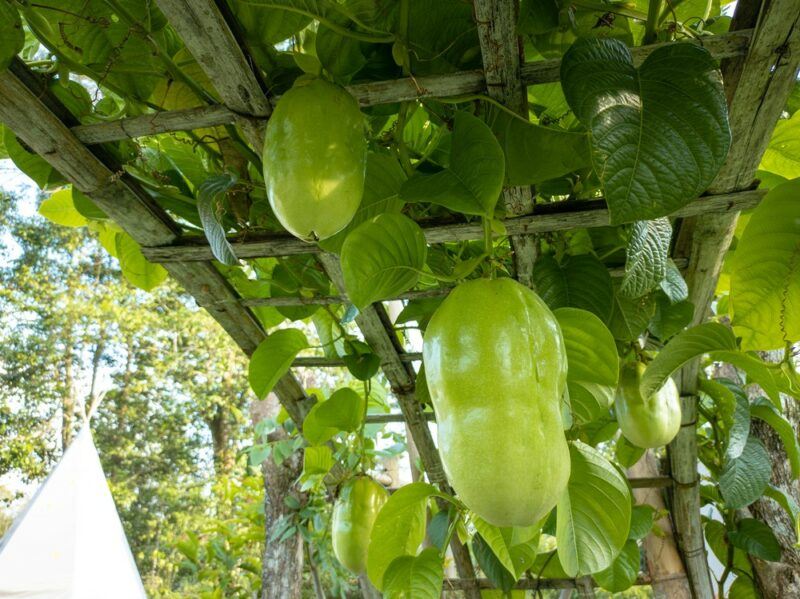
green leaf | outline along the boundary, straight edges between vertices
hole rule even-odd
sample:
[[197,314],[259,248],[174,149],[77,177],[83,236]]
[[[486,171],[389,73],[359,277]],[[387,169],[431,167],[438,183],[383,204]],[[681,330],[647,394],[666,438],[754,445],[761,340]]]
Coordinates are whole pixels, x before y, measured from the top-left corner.
[[652,319],[648,326],[649,331],[661,340],[666,341],[686,328],[691,322],[694,315],[694,305],[688,301],[680,301],[676,303],[672,303],[662,294],[657,294],[656,309]]
[[533,526],[524,528],[498,527],[492,525],[477,516],[473,515],[472,520],[476,530],[488,545],[499,562],[516,580],[533,564],[537,553],[540,526]]
[[71,189],[63,189],[53,193],[39,205],[38,213],[52,222],[63,226],[72,227],[79,227],[87,225],[87,220],[76,208],[73,201],[73,194]]
[[595,580],[601,588],[613,593],[619,593],[631,587],[636,580],[639,572],[640,560],[640,552],[636,540],[628,540],[619,554],[608,568],[593,575]]
[[354,340],[345,345],[349,351],[342,358],[349,372],[357,379],[362,381],[366,381],[373,377],[377,373],[380,368],[380,357],[372,351],[369,345],[358,340]]
[[349,234],[342,248],[341,260],[345,285],[350,299],[357,308],[362,309],[374,302],[405,291],[414,286],[419,278],[419,271],[424,267],[427,251],[425,237],[419,225],[406,216],[398,214],[382,214],[362,224]]
[[800,304],[800,203],[796,202],[800,191],[800,178],[783,184],[770,191],[753,212],[737,246],[733,258],[730,299],[733,317],[732,326],[741,339],[742,350],[769,350],[783,348],[787,341],[800,341],[800,312],[797,308]]
[[316,54],[323,67],[340,83],[347,84],[353,76],[367,64],[367,60],[361,50],[361,41],[342,35],[325,26],[319,26],[315,38]]
[[312,407],[303,422],[303,435],[311,445],[320,445],[326,442],[341,431],[352,432],[359,429],[363,417],[364,401],[362,397],[352,389],[345,387],[334,392],[329,399],[319,402]]
[[735,531],[728,533],[728,537],[732,545],[741,549],[752,555],[767,561],[780,561],[781,555],[781,546],[769,526],[760,521],[753,518],[746,518],[739,521]]
[[638,69],[634,67],[630,51],[623,42],[612,39],[583,38],[576,41],[564,56],[561,65],[561,81],[566,99],[578,118],[592,133],[595,170],[601,179],[613,224],[656,218],[668,215],[701,195],[716,176],[727,154],[731,138],[728,122],[726,101],[717,64],[708,51],[698,45],[677,43],[662,46],[650,54]]
[[621,434],[616,441],[615,450],[615,456],[620,465],[625,468],[630,468],[639,461],[644,454],[646,450],[642,448],[633,445]]
[[731,330],[722,324],[714,323],[705,323],[686,330],[672,338],[648,366],[640,383],[641,392],[643,397],[649,397],[662,386],[671,375],[687,362],[706,353],[720,350],[737,351],[736,340]]
[[23,146],[10,128],[3,127],[3,145],[8,156],[20,170],[33,180],[41,189],[47,189],[66,184],[66,179],[58,172],[42,157]]
[[782,442],[791,466],[792,475],[796,480],[800,475],[800,444],[793,426],[775,407],[772,403],[763,398],[756,398],[750,406],[750,414],[754,417],[766,422],[778,435]]
[[160,264],[150,263],[144,256],[138,243],[126,233],[118,232],[115,237],[116,254],[119,260],[123,276],[133,285],[146,291],[150,291],[165,281],[168,273]]
[[748,440],[740,456],[726,461],[720,474],[719,479],[720,490],[727,508],[737,509],[745,507],[757,500],[763,493],[768,484],[772,473],[770,456],[759,439],[751,436]]
[[795,112],[791,118],[779,120],[774,129],[768,146],[762,158],[759,169],[778,175],[787,179],[792,179],[800,177],[800,112]]
[[331,448],[325,445],[317,446],[306,447],[304,450],[303,469],[302,476],[304,479],[314,475],[324,475],[329,472],[334,463]]
[[628,537],[631,540],[640,540],[644,538],[649,534],[653,527],[655,514],[655,510],[651,505],[644,504],[633,506],[632,510],[631,525]]
[[667,259],[665,278],[661,281],[660,286],[672,304],[684,302],[688,299],[688,287],[680,271],[672,260],[673,259]]
[[515,186],[534,185],[563,176],[577,170],[589,167],[591,163],[589,144],[589,137],[586,133],[561,130],[526,122],[503,111],[495,110],[490,123],[504,152],[506,167],[506,184]]
[[384,578],[384,598],[389,599],[438,599],[441,594],[444,575],[442,560],[437,549],[431,547],[424,550],[417,556],[402,556],[394,559],[387,569]]
[[568,380],[588,382],[609,386],[616,386],[619,372],[619,360],[614,339],[609,330],[597,316],[585,310],[564,307],[554,310],[554,315],[558,321],[564,339],[568,363]]
[[763,493],[778,503],[786,512],[793,523],[796,541],[793,546],[800,549],[800,507],[790,495],[782,489],[769,484]]
[[502,190],[505,172],[503,152],[491,130],[481,119],[464,112],[458,112],[455,117],[451,145],[450,164],[448,168],[433,174],[426,174],[418,172],[402,185],[400,196],[406,202],[427,202],[443,206],[453,211],[492,218],[496,204]]
[[73,186],[71,187],[72,195],[72,199],[76,210],[87,219],[92,220],[104,220],[108,219],[107,214],[95,204],[93,200]]
[[620,289],[623,294],[632,298],[638,298],[655,289],[666,277],[670,242],[672,234],[672,229],[669,219],[664,218],[647,221],[638,221],[633,224],[631,234],[626,253],[625,272]]
[[251,388],[259,399],[265,398],[282,376],[288,372],[293,361],[299,352],[309,346],[306,337],[300,330],[290,328],[275,331],[260,343],[250,359],[248,376]]
[[725,445],[725,457],[730,460],[739,457],[743,451],[749,437],[750,425],[750,404],[746,393],[733,382],[725,379],[717,379],[719,381],[701,380],[699,388],[716,401],[719,413],[723,422],[726,434]]
[[728,591],[728,599],[761,599],[761,594],[757,591],[751,578],[745,574],[737,576]]
[[656,302],[652,294],[637,298],[629,298],[621,292],[619,280],[614,282],[613,310],[609,323],[609,328],[616,339],[625,342],[634,341],[645,331],[655,312]]
[[516,579],[500,561],[490,546],[480,533],[476,533],[472,539],[472,549],[479,566],[481,570],[492,583],[496,587],[506,592],[510,591]]
[[556,532],[558,556],[565,571],[571,578],[591,574],[609,568],[627,540],[631,516],[631,496],[627,481],[616,468],[595,449],[579,441],[574,441],[570,444],[571,472],[568,486],[557,506],[557,528]]
[[10,64],[15,55],[21,51],[24,45],[25,37],[19,13],[10,2],[0,2],[0,71],[5,70]]
[[580,308],[592,312],[604,322],[608,322],[612,312],[613,292],[612,280],[606,267],[592,255],[585,254],[576,256],[569,256],[560,265],[551,255],[541,255],[534,265],[533,277],[536,291],[551,309],[566,307]]
[[[614,399],[615,387],[580,381],[568,381],[568,392],[571,411],[578,425],[582,425],[607,418],[609,414],[609,408]],[[565,428],[569,428],[569,423],[565,421]]]
[[239,262],[232,247],[226,237],[226,232],[218,212],[218,199],[236,183],[236,178],[228,174],[208,177],[198,188],[197,199],[197,207],[200,220],[213,255],[219,262],[231,266],[237,266]]
[[364,190],[360,206],[350,223],[341,231],[332,237],[319,241],[318,245],[326,251],[339,253],[345,240],[351,231],[355,229],[362,223],[384,213],[399,213],[404,205],[403,201],[399,199],[399,191],[402,184],[407,178],[396,157],[386,152],[369,152],[367,159]]
[[424,538],[428,498],[439,493],[432,485],[416,482],[402,487],[392,495],[384,505],[377,517],[371,533],[367,564],[367,572],[371,581],[379,590],[383,589],[384,575],[390,565],[396,558],[406,555],[415,555]]

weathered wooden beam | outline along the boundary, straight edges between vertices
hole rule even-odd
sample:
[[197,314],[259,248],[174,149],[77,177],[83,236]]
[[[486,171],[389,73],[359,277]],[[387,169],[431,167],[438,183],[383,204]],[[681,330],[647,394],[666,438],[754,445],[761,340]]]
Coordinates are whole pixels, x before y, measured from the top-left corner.
[[[392,328],[389,318],[381,304],[375,304],[360,311],[355,319],[367,342],[375,353],[380,357],[382,370],[398,402],[404,419],[418,452],[429,481],[448,493],[453,492],[447,480],[439,454],[428,426],[428,419],[422,405],[415,397],[415,373],[411,364],[402,357],[405,352]],[[451,548],[459,575],[465,578],[474,578],[474,570],[468,549],[454,536]],[[324,253],[318,257],[333,284],[340,292],[344,294],[344,281],[338,257],[332,254]],[[478,598],[477,591],[468,591],[468,596]]]
[[[178,228],[166,213],[116,164],[102,160],[84,146],[42,100],[43,90],[32,91],[10,70],[0,72],[0,120],[33,150],[87,195],[142,246],[170,243],[178,238]],[[264,331],[249,309],[241,305],[239,297],[210,261],[187,263],[174,263],[166,265],[168,271],[222,326],[246,354],[251,354],[264,336]],[[293,419],[302,418],[308,406],[305,392],[290,372],[279,381],[276,391]],[[52,96],[45,101],[65,115],[67,110]]]
[[[726,162],[711,187],[714,192],[726,193],[750,187],[768,141],[796,79],[800,56],[800,4],[795,0],[771,0],[762,4],[759,0],[739,0],[731,28],[755,27],[748,53],[739,60],[724,61],[722,67],[728,101],[733,143]],[[676,481],[672,511],[677,537],[690,580],[693,596],[702,599],[712,599],[714,592],[707,562],[701,519],[697,466],[696,422],[697,409],[696,388],[699,363],[694,361],[682,369],[678,376],[682,397],[682,429],[668,448],[672,473]],[[690,259],[686,277],[695,311],[693,325],[705,320],[726,252],[732,239],[738,215],[737,210],[726,214],[698,216],[683,223],[676,244],[675,255]],[[757,14],[757,23],[751,20]]]
[[[248,109],[225,87],[225,95],[219,94],[227,106],[215,106],[169,111],[99,123],[76,126],[73,133],[84,143],[90,144],[121,140],[174,131],[182,131],[237,123],[237,118],[249,121],[266,119],[261,114],[262,110]],[[452,97],[487,92],[487,85],[482,71],[464,71],[445,75],[399,79],[350,85],[347,89],[363,107],[396,102],[441,97]],[[752,31],[744,30],[680,42],[702,44],[718,59],[723,59],[743,55],[747,49]],[[520,70],[520,76],[525,86],[558,81],[560,69],[560,59],[524,63]],[[630,49],[635,63],[640,64],[648,54],[663,44],[654,44]],[[256,147],[262,146],[260,140]]]
[[[345,363],[343,359],[339,358],[327,358],[323,356],[307,356],[303,357],[297,357],[293,362],[293,367],[313,368],[322,367],[345,367]],[[422,354],[418,352],[404,352],[398,354],[399,360],[405,364],[422,361]]]
[[[610,225],[608,210],[603,200],[569,201],[537,205],[532,214],[506,219],[504,224],[509,235],[528,235],[581,228],[605,227]],[[250,235],[245,239],[234,237],[228,238],[238,258],[276,257],[300,254],[318,253],[322,251],[317,245],[308,243],[287,234]],[[671,216],[683,218],[706,213],[724,214],[754,208],[766,192],[757,189],[702,197],[674,212]],[[212,260],[213,256],[205,237],[185,237],[171,244],[158,247],[150,247],[143,250],[150,261],[163,263],[180,261]],[[484,239],[481,223],[454,223],[442,224],[435,222],[421,222],[427,242],[431,244]]]
[[[521,79],[521,65],[524,54],[523,45],[517,33],[519,2],[506,0],[474,0],[473,4],[484,69],[485,83],[489,96],[512,111],[527,119],[528,113],[527,91]],[[510,239],[516,278],[527,287],[533,287],[533,269],[537,254],[537,244],[534,236],[512,235]],[[507,214],[515,216],[533,213],[534,199],[530,185],[504,188],[502,198]]]
[[226,107],[243,117],[262,117],[258,122],[248,118],[243,118],[238,121],[247,140],[259,152],[263,144],[265,125],[264,120],[271,114],[272,106],[237,40],[215,2],[211,0],[158,0],[158,6],[181,37],[186,47],[209,78]]

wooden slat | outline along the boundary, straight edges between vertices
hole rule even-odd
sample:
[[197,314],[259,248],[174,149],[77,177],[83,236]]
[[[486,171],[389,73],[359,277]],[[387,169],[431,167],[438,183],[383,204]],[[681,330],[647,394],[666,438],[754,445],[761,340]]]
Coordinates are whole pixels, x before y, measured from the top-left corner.
[[[573,589],[577,588],[575,580],[567,578],[563,579],[557,579],[553,578],[549,579],[544,578],[538,579],[523,579],[515,583],[511,588],[517,590]],[[451,578],[443,580],[443,591],[454,591],[472,587],[469,585],[477,584],[478,589],[497,589],[489,579],[481,578],[474,580],[456,579]],[[650,585],[650,580],[648,576],[640,574],[634,582],[634,586]],[[594,580],[587,576],[589,583],[593,586],[598,586]]]
[[[531,235],[548,232],[609,226],[609,215],[604,200],[561,202],[536,206],[533,214],[507,219],[503,222],[509,235]],[[228,239],[239,258],[275,257],[322,252],[319,247],[305,242],[287,234],[277,234],[261,236],[250,234],[245,241],[234,237]],[[674,212],[671,216],[684,218],[706,213],[723,214],[753,208],[766,193],[762,190],[748,190],[733,193],[702,197]],[[146,257],[153,262],[204,261],[214,259],[205,237],[192,237],[179,240],[172,244],[159,247],[151,247],[144,250]],[[434,222],[422,223],[427,243],[433,244],[460,241],[479,240],[483,238],[483,229],[479,223],[438,224]]]
[[[226,107],[232,111],[245,117],[269,117],[272,107],[237,40],[213,0],[157,0],[158,6],[181,37],[189,51],[209,78]],[[265,122],[244,118],[239,123],[249,143],[258,150],[263,146]]]
[[[236,110],[236,98],[221,96],[227,105],[169,111],[105,122],[76,126],[73,133],[83,142],[89,144],[120,140],[174,131],[181,131],[214,126],[233,124],[240,118],[251,116],[256,120],[266,118],[253,111]],[[453,97],[487,92],[483,71],[464,71],[455,73],[428,77],[407,78],[350,85],[347,89],[363,107],[396,102],[441,97]],[[745,30],[681,42],[703,44],[718,60],[743,55],[746,51],[753,31]],[[525,86],[558,81],[561,59],[543,61],[529,62],[521,66],[520,73]],[[663,44],[631,48],[635,64],[640,64],[648,54]],[[254,147],[261,148],[261,139]]]
[[[795,0],[771,0],[758,11],[758,0],[740,0],[731,28],[752,26],[747,20],[749,15],[759,15],[748,53],[742,60],[723,63],[733,142],[726,162],[712,185],[712,190],[725,193],[750,187],[772,131],[796,79],[800,55],[800,4]],[[695,597],[711,599],[714,592],[706,558],[700,511],[695,424],[697,413],[696,384],[699,365],[695,360],[678,374],[682,397],[682,429],[669,447],[672,474],[676,481],[672,511],[679,543]],[[734,211],[723,215],[704,215],[684,222],[679,233],[675,255],[690,259],[686,277],[690,292],[690,300],[696,306],[693,325],[704,321],[715,289],[726,251],[732,239],[738,214]]]
[[[410,432],[429,480],[447,493],[453,493],[445,474],[439,453],[433,440],[423,406],[415,399],[415,377],[413,368],[402,356],[404,351],[391,327],[391,323],[382,305],[376,304],[360,311],[355,320],[365,339],[372,349],[381,359],[381,368],[398,402],[405,422]],[[459,575],[466,578],[474,578],[474,571],[468,549],[454,537],[451,546]],[[323,253],[319,258],[329,277],[340,293],[344,293],[344,282],[338,258],[332,254]],[[473,591],[470,596],[478,596]]]
[[[293,362],[293,367],[313,368],[322,367],[344,367],[345,363],[343,359],[339,358],[330,358],[314,356],[309,356],[305,357],[297,357]],[[397,355],[399,360],[405,364],[422,361],[422,354],[418,352],[404,352]]]
[[[36,95],[22,83],[11,70],[0,72],[0,120],[9,127],[32,149],[88,196],[138,242],[143,246],[167,243],[177,239],[178,229],[167,214],[131,179],[124,175],[119,165],[105,163],[83,146],[60,119]],[[264,337],[264,332],[250,310],[240,304],[240,299],[225,279],[209,261],[188,263],[173,263],[165,266],[171,275],[194,297],[199,305],[205,307],[246,353],[250,354]],[[276,391],[292,417],[301,419],[307,408],[306,396],[301,386],[291,374],[286,374],[279,383]],[[47,98],[52,105],[58,102],[53,98]]]
[[[516,32],[519,6],[517,1],[501,0],[474,0],[474,11],[484,68],[486,89],[490,97],[527,120],[528,114],[527,91],[521,79],[522,43]],[[530,236],[512,235],[510,239],[516,278],[527,287],[533,287],[533,269],[537,254],[536,239]],[[533,213],[534,201],[530,186],[504,188],[502,199],[507,214],[515,216]]]

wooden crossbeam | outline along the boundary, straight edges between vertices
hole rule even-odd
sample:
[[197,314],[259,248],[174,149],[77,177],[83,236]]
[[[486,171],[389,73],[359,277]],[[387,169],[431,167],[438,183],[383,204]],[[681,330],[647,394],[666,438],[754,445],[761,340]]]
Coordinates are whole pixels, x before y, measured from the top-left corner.
[[[537,579],[523,579],[515,583],[511,588],[515,590],[535,590],[558,589],[568,590],[577,588],[575,579],[569,579],[543,578]],[[444,580],[443,585],[443,591],[455,591],[470,588],[475,585],[480,589],[497,589],[490,580],[485,578],[471,579],[461,579],[449,578]],[[634,582],[634,586],[638,586],[649,585],[651,582],[649,576],[641,573]],[[592,587],[598,587],[597,583],[590,579]]]
[[[795,0],[739,0],[731,27],[735,29],[756,26],[748,52],[742,59],[724,61],[722,67],[728,101],[733,143],[726,162],[711,187],[714,192],[726,193],[749,188],[773,130],[797,77],[800,60],[800,4]],[[696,386],[699,363],[695,361],[684,368],[678,376],[682,395],[682,418],[685,425],[668,448],[672,475],[679,484],[675,486],[672,512],[679,544],[691,583],[693,596],[700,599],[711,599],[714,593],[706,556],[700,511],[701,506],[697,474],[697,446],[694,422],[697,412]],[[674,255],[690,259],[686,277],[695,311],[693,325],[704,320],[714,293],[724,257],[734,234],[738,212],[732,211],[725,214],[703,215],[687,220],[681,225]]]
[[[603,200],[586,201],[568,201],[536,206],[532,214],[505,219],[504,224],[509,235],[529,235],[580,228],[606,227],[610,224],[607,206]],[[244,239],[231,236],[229,240],[237,256],[243,259],[263,257],[275,257],[323,252],[317,245],[308,243],[287,234],[276,234],[259,236],[251,234]],[[742,191],[701,197],[671,214],[675,218],[684,218],[705,213],[721,214],[750,209],[758,203],[765,192],[761,190]],[[150,261],[163,263],[174,262],[206,261],[214,258],[206,239],[198,236],[181,238],[167,245],[142,249]],[[437,221],[420,223],[429,244],[477,240],[483,239],[483,230],[480,222],[442,224]]]
[[[239,123],[250,130],[262,126],[269,113],[265,106],[253,107],[238,102],[239,94],[232,96],[230,86],[220,85],[219,93],[226,105],[156,112],[144,115],[105,122],[75,126],[72,131],[81,142],[92,144],[135,138],[163,133]],[[399,79],[350,85],[347,89],[363,107],[428,98],[446,98],[487,92],[487,85],[482,71],[464,71],[457,73],[435,76]],[[744,30],[680,42],[702,44],[717,60],[744,55],[750,42],[752,31]],[[519,70],[521,78],[525,86],[557,81],[559,77],[560,59],[524,63]],[[631,48],[635,64],[639,64],[654,50],[664,43]],[[264,136],[253,138],[252,134],[247,136],[256,149],[261,147]],[[205,40],[199,40],[198,54],[204,56]],[[256,93],[255,82],[249,84],[249,93]],[[223,67],[212,63],[215,74]],[[172,1],[162,0],[162,3],[176,4]]]
[[[83,145],[52,110],[68,116],[68,112],[54,97],[47,95],[43,87],[33,91],[14,74],[25,68],[17,63],[13,69],[0,72],[0,119],[33,150],[88,196],[143,247],[171,242],[178,239],[179,229],[166,213],[116,164],[106,157],[102,160]],[[211,262],[201,261],[190,263],[174,263],[164,266],[187,292],[218,321],[245,353],[251,354],[264,336],[264,331],[249,309],[240,303],[240,298]],[[300,421],[309,407],[305,392],[292,374],[288,373],[278,383],[276,391],[291,417]],[[25,76],[28,83],[35,84],[37,79],[29,73]]]

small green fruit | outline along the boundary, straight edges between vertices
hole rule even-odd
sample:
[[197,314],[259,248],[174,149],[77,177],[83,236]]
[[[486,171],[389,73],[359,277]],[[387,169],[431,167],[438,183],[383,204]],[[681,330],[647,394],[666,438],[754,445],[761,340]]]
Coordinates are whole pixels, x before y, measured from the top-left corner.
[[369,477],[359,476],[347,482],[343,487],[334,507],[332,523],[332,538],[334,554],[343,565],[355,574],[362,574],[366,572],[367,556],[371,533],[376,517],[389,496],[384,488]]
[[535,524],[554,507],[566,486],[570,471],[570,456],[562,425],[560,402],[566,386],[566,357],[564,343],[558,323],[546,304],[531,290],[510,278],[494,280],[483,279],[466,282],[454,289],[433,315],[425,333],[423,354],[428,387],[437,418],[439,451],[448,477],[459,498],[480,517],[497,526],[529,526]]
[[309,82],[302,81],[282,96],[268,122],[263,155],[264,178],[271,207],[281,224],[295,236],[308,241],[328,238],[340,231],[351,221],[361,202],[364,186],[367,152],[364,118],[355,99],[345,89],[320,79]]
[[635,364],[623,366],[620,372],[620,378],[615,401],[617,420],[623,435],[633,445],[643,448],[654,448],[666,445],[674,439],[680,429],[681,421],[681,413],[679,393],[675,384],[671,378],[657,391],[648,398],[642,398],[639,385],[646,366],[640,362]]

